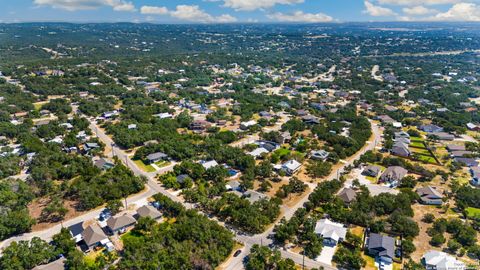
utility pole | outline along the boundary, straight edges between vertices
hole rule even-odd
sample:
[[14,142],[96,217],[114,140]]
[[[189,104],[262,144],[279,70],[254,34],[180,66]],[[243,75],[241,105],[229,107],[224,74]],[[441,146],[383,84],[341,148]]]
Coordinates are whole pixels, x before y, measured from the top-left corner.
[[128,206],[127,201],[127,197],[124,198],[125,202],[125,210],[126,210]]
[[303,251],[302,254],[302,270],[305,270],[305,251]]

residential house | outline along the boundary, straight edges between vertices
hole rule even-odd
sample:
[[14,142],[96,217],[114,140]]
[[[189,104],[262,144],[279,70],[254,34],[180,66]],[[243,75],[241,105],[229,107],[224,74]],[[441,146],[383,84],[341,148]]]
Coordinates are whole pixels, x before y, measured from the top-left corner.
[[473,158],[456,157],[455,156],[454,161],[464,165],[464,166],[471,167],[477,167],[479,164],[480,163]]
[[366,247],[368,254],[375,257],[377,261],[388,263],[392,263],[395,256],[395,239],[391,237],[375,233],[370,233],[368,238]]
[[186,174],[180,174],[182,175],[178,175],[176,178],[177,183],[181,184],[185,183],[186,180],[191,178],[190,177],[190,176]]
[[476,131],[480,131],[480,125],[478,125],[471,123],[467,123],[466,125],[469,130]]
[[254,203],[260,200],[268,198],[268,196],[262,193],[253,190],[249,190],[242,194],[250,203]]
[[68,231],[69,230],[71,235],[75,241],[75,243],[77,243],[83,240],[83,235],[82,235],[84,231],[83,222],[78,222],[80,223],[77,223],[68,227]]
[[382,169],[378,166],[374,165],[369,165],[363,170],[362,174],[367,176],[376,177],[377,177],[381,170]]
[[226,185],[226,187],[225,185],[227,191],[240,191],[241,189],[241,183],[239,181],[235,180],[233,180],[229,181]]
[[248,130],[251,127],[257,124],[258,123],[254,120],[249,120],[251,121],[241,122],[240,125],[240,129],[244,130]]
[[298,171],[301,168],[302,164],[295,160],[290,160],[281,165],[282,170],[286,172],[287,175],[292,175]]
[[157,153],[152,153],[146,156],[146,159],[147,163],[151,164],[162,160],[167,160],[169,156],[164,153],[160,152],[155,152]]
[[274,142],[262,140],[260,140],[255,143],[258,145],[260,145],[258,146],[265,149],[269,152],[271,152],[278,149],[280,146],[280,145]]
[[108,238],[101,228],[96,224],[95,224],[88,226],[82,233],[82,238],[89,249],[94,248],[98,246],[102,246],[103,244],[102,243],[109,239]]
[[190,129],[194,131],[202,132],[211,127],[211,124],[208,122],[204,120],[194,120],[190,125]]
[[329,219],[320,219],[316,224],[315,229],[315,233],[323,238],[324,245],[330,246],[334,246],[338,243],[342,241],[346,238],[347,228],[343,224],[330,221]]
[[434,132],[436,133],[431,133],[428,135],[439,140],[448,141],[453,141],[455,138],[455,136],[451,134],[444,132]]
[[394,155],[404,157],[409,157],[411,154],[410,149],[409,151],[408,145],[402,142],[395,142],[391,150],[391,153]]
[[381,115],[377,117],[383,124],[392,124],[396,121],[394,119],[387,115]]
[[320,119],[318,117],[311,115],[306,115],[302,117],[302,121],[307,124],[320,124]]
[[33,268],[32,270],[64,270],[65,268],[65,263],[66,259],[63,257],[60,258],[47,264],[40,265]]
[[443,132],[443,128],[439,126],[432,124],[428,124],[426,125],[421,125],[417,128],[419,128],[419,130],[429,133],[436,133]]
[[314,160],[326,160],[328,157],[330,153],[324,150],[312,150],[310,153],[310,158]]
[[426,186],[428,187],[424,187],[417,189],[416,193],[418,194],[420,198],[419,200],[422,204],[433,205],[442,205],[443,201],[442,202],[443,195],[433,187],[431,186]]
[[446,147],[446,148],[449,152],[458,151],[464,151],[466,150],[465,145],[460,145],[448,144]]
[[385,183],[389,183],[393,186],[396,186],[408,173],[408,171],[402,167],[398,166],[389,166],[383,173],[380,177],[380,181]]
[[270,152],[266,149],[262,147],[258,147],[260,148],[257,148],[253,150],[252,151],[247,153],[248,154],[254,157],[255,158],[261,157],[264,154],[266,154]]
[[107,221],[107,226],[111,233],[113,234],[118,232],[119,233],[124,233],[128,227],[133,226],[136,222],[136,220],[130,215],[127,214],[116,217],[110,217]]
[[88,142],[84,144],[83,148],[85,152],[90,152],[90,151],[98,148],[101,146],[97,143],[94,143]]
[[207,170],[211,168],[215,167],[219,165],[215,160],[211,160],[209,161],[202,161],[200,162],[205,169]]
[[450,157],[454,158],[459,157],[463,157],[472,155],[474,153],[471,151],[463,150],[459,150],[457,151],[451,151],[450,153]]
[[426,269],[433,270],[463,270],[467,269],[465,264],[454,257],[444,252],[432,250],[424,254],[422,258],[422,262]]
[[94,161],[94,166],[102,170],[107,170],[112,168],[116,165],[113,162],[108,160],[104,158],[101,158]]
[[348,205],[356,200],[357,194],[355,190],[351,188],[344,188],[338,193],[338,197],[345,203]]
[[145,217],[149,217],[155,220],[160,218],[162,215],[156,208],[150,205],[145,205],[141,207],[136,210],[138,218]]

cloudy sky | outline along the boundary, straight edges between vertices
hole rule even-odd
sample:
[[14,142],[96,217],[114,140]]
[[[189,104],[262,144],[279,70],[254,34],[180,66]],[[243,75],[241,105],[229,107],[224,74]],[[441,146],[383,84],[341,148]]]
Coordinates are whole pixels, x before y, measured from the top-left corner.
[[294,22],[299,23],[369,21],[480,21],[480,0],[0,0],[0,22],[62,21],[77,22],[143,22],[166,23],[217,23],[248,22]]

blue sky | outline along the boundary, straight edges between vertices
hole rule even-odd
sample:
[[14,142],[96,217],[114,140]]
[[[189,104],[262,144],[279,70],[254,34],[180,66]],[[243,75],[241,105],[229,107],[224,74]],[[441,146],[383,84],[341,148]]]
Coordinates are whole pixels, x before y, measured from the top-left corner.
[[255,22],[292,22],[299,23],[369,21],[480,21],[480,0],[0,0],[1,7],[0,16],[0,22],[62,21],[73,22],[142,22],[165,23],[212,23]]

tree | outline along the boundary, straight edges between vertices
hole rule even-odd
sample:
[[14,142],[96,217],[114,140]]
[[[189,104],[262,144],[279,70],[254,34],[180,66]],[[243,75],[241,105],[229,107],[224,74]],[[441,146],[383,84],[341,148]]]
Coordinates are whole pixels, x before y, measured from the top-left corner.
[[56,222],[62,220],[68,211],[68,210],[64,205],[63,200],[58,197],[54,197],[42,211],[41,215],[41,219],[47,221],[51,221]]
[[435,220],[435,216],[431,213],[427,213],[423,216],[422,221],[426,223],[431,223]]
[[360,269],[366,265],[366,261],[361,257],[361,251],[358,249],[351,249],[346,247],[342,245],[340,245],[334,255],[332,260],[336,263],[341,267],[347,269]]
[[454,239],[450,239],[447,244],[448,250],[452,253],[454,254],[463,246]]
[[123,203],[118,199],[114,200],[111,200],[107,202],[106,208],[109,209],[113,216],[114,215],[115,215],[121,211],[119,210],[123,207]]
[[411,253],[412,253],[417,249],[411,240],[412,239],[404,239],[402,242],[402,255],[405,257],[409,257]]
[[439,247],[440,246],[446,241],[445,236],[444,238],[443,234],[437,233],[431,237],[431,239],[429,243],[433,246]]
[[272,251],[268,247],[262,246],[255,244],[251,249],[245,267],[248,270],[263,270],[268,269],[295,270],[295,263],[290,259],[282,259],[279,251],[277,250]]
[[31,241],[25,241],[15,242],[11,243],[8,247],[3,250],[2,256],[0,259],[0,269],[9,270],[16,270],[31,269],[38,265],[45,264],[52,260],[59,254],[55,251],[54,247],[50,245],[45,241],[37,237],[33,237]]

